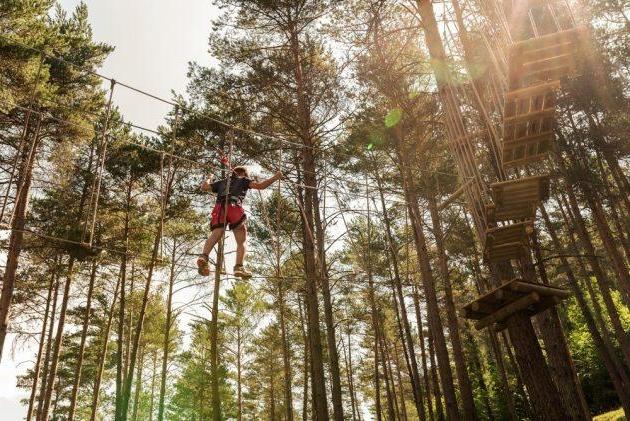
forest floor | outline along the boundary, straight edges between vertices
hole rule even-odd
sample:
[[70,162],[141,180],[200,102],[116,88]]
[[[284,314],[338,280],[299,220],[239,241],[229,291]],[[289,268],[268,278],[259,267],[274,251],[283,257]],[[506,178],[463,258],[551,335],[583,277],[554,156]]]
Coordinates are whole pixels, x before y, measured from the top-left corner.
[[623,409],[620,408],[620,409],[608,412],[594,417],[592,421],[622,421],[627,419],[624,415]]

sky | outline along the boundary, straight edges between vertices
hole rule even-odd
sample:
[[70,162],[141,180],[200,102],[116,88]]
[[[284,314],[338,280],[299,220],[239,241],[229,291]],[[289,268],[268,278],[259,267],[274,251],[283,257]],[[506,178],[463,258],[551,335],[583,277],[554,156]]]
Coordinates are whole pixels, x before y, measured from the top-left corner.
[[[170,98],[172,91],[183,93],[187,83],[186,75],[189,62],[193,61],[208,66],[212,61],[207,51],[207,44],[211,21],[217,14],[217,10],[211,4],[211,0],[85,0],[89,10],[94,39],[116,47],[99,73],[160,97]],[[18,421],[24,418],[26,411],[18,402],[27,395],[25,391],[16,389],[16,376],[32,366],[36,344],[26,348],[7,349],[0,365],[0,405],[2,421]],[[149,128],[157,128],[169,110],[168,105],[130,91],[119,86],[114,92],[114,100],[127,120]],[[70,11],[79,4],[79,0],[58,0],[64,9]],[[12,346],[12,337],[8,337],[7,347]]]

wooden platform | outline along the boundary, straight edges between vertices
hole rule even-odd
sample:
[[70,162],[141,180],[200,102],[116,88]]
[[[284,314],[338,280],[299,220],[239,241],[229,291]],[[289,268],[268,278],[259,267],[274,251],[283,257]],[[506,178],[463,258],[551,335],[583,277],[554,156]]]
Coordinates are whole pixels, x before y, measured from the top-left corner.
[[475,328],[479,330],[495,324],[498,330],[504,328],[504,321],[517,312],[524,312],[531,317],[551,307],[570,295],[569,291],[561,288],[535,283],[527,282],[520,279],[514,279],[487,293],[463,307],[461,313],[462,317],[469,319],[476,320]]
[[505,169],[534,162],[540,161],[547,158],[548,154],[553,150],[555,137],[553,131],[508,141],[502,142],[502,164]]
[[487,206],[488,220],[494,223],[501,221],[528,219],[534,218],[538,207],[540,203],[548,199],[549,193],[549,176],[534,176],[490,184],[493,203]]
[[484,248],[484,252],[488,260],[493,263],[515,259],[520,259],[527,253],[528,247],[528,236],[533,230],[532,222],[520,222],[514,224],[488,229],[486,233]]
[[574,28],[519,42],[513,45],[509,54],[509,89],[517,89],[539,81],[547,81],[575,75],[577,71],[578,58],[585,40],[585,28]]

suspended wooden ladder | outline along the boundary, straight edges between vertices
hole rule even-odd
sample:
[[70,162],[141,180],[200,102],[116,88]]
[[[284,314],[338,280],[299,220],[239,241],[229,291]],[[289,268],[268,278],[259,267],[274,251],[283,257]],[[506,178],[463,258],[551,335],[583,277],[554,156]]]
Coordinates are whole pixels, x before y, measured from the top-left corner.
[[[512,46],[509,53],[508,88],[503,113],[503,136],[501,148],[501,159],[504,170],[544,160],[554,147],[556,93],[560,87],[561,79],[577,75],[579,53],[584,40],[584,29],[574,28],[519,42]],[[486,218],[488,225],[483,242],[485,259],[492,264],[520,261],[529,257],[530,237],[534,231],[534,222],[537,208],[549,197],[549,177],[545,175],[508,180],[489,185],[492,203],[486,205]],[[463,317],[476,320],[475,327],[479,329],[491,326],[498,330],[505,328],[504,321],[517,312],[525,312],[528,316],[533,316],[553,306],[569,295],[567,290],[522,279],[513,279],[490,291],[463,307],[462,312]]]

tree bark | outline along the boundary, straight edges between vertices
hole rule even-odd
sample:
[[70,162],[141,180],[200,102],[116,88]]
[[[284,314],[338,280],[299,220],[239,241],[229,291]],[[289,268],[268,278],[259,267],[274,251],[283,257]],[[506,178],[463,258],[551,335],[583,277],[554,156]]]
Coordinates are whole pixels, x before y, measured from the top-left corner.
[[429,420],[433,421],[434,419],[433,407],[431,398],[430,375],[427,366],[427,360],[425,342],[425,337],[422,320],[419,297],[415,285],[412,292],[417,326],[417,328],[421,351],[421,357],[423,373],[424,386],[425,386],[427,405],[429,416]]
[[522,370],[523,379],[533,403],[536,418],[542,420],[553,420],[568,419],[568,412],[564,405],[563,400],[559,399],[558,389],[554,383],[539,346],[529,317],[522,313],[516,313],[505,321],[510,335],[510,339],[514,347],[517,361]]

